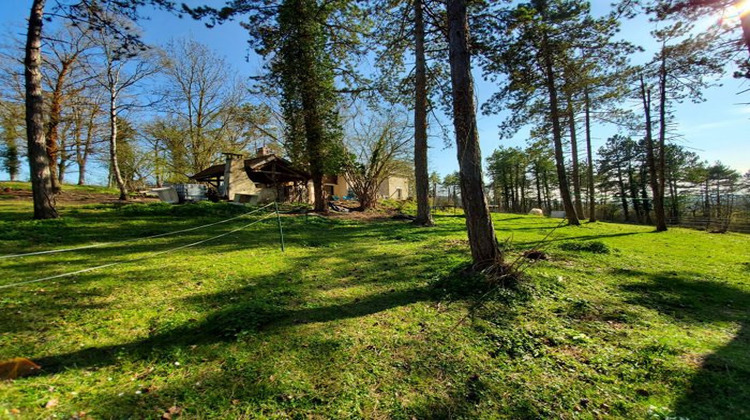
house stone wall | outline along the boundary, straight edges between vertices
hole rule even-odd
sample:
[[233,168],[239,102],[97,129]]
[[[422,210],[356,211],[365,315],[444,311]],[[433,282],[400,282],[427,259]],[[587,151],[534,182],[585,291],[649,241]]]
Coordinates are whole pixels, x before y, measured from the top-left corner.
[[[404,200],[408,198],[409,194],[408,180],[406,178],[393,176],[385,179],[381,184],[378,191],[379,198],[399,200]],[[400,198],[398,192],[399,188],[401,191]]]
[[236,194],[257,194],[257,190],[254,183],[248,177],[244,167],[244,159],[240,156],[234,156],[228,155],[225,166],[224,183],[224,192],[229,200],[234,200]]

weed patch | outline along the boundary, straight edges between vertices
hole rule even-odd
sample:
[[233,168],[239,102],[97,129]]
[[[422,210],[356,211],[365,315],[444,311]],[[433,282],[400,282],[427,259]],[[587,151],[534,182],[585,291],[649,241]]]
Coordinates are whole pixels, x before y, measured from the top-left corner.
[[596,254],[607,254],[611,253],[610,247],[603,242],[599,241],[584,241],[582,242],[565,242],[559,245],[559,248],[566,251],[581,252],[586,252]]

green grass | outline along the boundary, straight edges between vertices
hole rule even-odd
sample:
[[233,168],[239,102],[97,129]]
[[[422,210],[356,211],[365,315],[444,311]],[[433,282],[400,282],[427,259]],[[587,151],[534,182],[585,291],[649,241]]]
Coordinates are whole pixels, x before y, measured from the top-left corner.
[[[0,359],[25,356],[44,366],[41,375],[0,383],[0,417],[69,418],[84,412],[95,418],[159,418],[171,407],[180,407],[185,418],[611,418],[750,418],[750,236],[674,229],[659,235],[647,227],[599,223],[556,229],[543,249],[551,258],[528,267],[526,278],[515,290],[500,291],[467,318],[468,310],[484,287],[476,278],[461,273],[469,258],[463,217],[436,216],[437,228],[423,229],[398,221],[361,222],[300,216],[283,217],[287,252],[281,253],[274,218],[197,247],[71,277],[0,290]],[[115,208],[105,206],[63,207],[61,220],[30,221],[28,202],[0,201],[0,255],[118,240],[181,229],[223,219],[243,210],[232,206],[206,205],[178,208],[156,205]],[[45,256],[0,261],[0,285],[143,256],[231,230],[247,222],[238,221],[181,235]],[[495,226],[511,260],[533,247],[555,227],[559,221],[526,216],[495,215]],[[50,399],[59,402],[52,408],[43,408]]]
[[[63,185],[63,192],[85,193],[117,194],[118,194],[118,190],[115,188],[108,188],[104,186],[88,185],[76,185],[67,184]],[[31,191],[31,185],[29,182],[9,181],[0,181],[0,195],[3,194],[3,189],[8,188],[15,190]]]

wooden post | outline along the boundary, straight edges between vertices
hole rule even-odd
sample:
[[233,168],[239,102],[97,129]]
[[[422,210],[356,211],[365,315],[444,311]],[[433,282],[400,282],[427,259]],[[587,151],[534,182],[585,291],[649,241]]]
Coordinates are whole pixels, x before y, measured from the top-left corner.
[[277,215],[277,222],[280,236],[281,248],[282,252],[285,252],[285,248],[283,232],[280,216],[278,204],[278,201],[275,201],[274,203],[276,215]]

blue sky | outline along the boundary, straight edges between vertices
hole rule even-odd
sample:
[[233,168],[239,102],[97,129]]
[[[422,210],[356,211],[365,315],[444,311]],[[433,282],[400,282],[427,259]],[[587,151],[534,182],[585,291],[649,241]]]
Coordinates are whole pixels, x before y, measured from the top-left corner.
[[[750,169],[749,132],[750,124],[750,105],[741,105],[750,101],[750,93],[738,95],[741,90],[750,88],[750,84],[727,76],[721,81],[722,86],[712,88],[705,92],[706,102],[697,104],[689,103],[678,105],[676,109],[677,131],[682,137],[679,143],[695,151],[704,159],[712,162],[719,160],[744,174]],[[151,18],[140,22],[146,42],[157,45],[162,44],[172,38],[191,37],[209,46],[227,59],[241,75],[251,76],[259,73],[262,62],[260,58],[251,53],[248,62],[247,33],[235,21],[209,29],[203,24],[186,17],[181,19],[168,13],[148,10],[145,14]],[[488,116],[479,115],[478,120],[483,157],[487,156],[500,145],[524,147],[527,131],[523,130],[512,139],[500,141],[497,134],[497,126],[504,116]],[[24,24],[30,8],[31,0],[0,0],[3,4],[0,10],[0,23],[6,32],[22,33]],[[455,148],[445,148],[441,136],[432,136],[429,155],[430,171],[434,170],[443,175],[457,170]],[[642,57],[652,57],[654,44],[650,42],[649,32],[655,27],[644,18],[623,23],[621,37],[648,49]],[[596,126],[593,131],[593,146],[596,150],[610,136],[617,133],[617,128],[609,126]],[[492,94],[494,87],[477,78],[477,96],[481,102]],[[593,13],[598,14],[607,12],[609,1],[593,0]],[[191,4],[213,4],[220,6],[225,0],[187,1]],[[0,180],[8,175],[0,172]],[[443,122],[451,126],[445,118]]]

